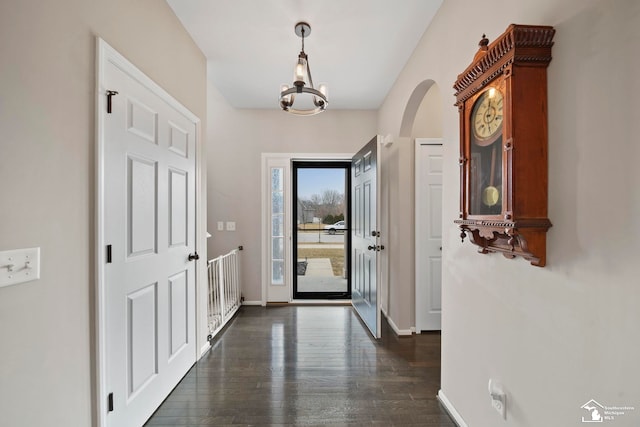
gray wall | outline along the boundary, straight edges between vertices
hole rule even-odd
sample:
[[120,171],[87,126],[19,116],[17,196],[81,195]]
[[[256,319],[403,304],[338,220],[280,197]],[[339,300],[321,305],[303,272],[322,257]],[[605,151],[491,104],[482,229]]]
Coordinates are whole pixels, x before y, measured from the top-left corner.
[[94,281],[94,204],[95,84],[96,36],[102,37],[204,121],[206,112],[206,64],[204,58],[165,2],[153,0],[126,1],[122,0],[97,1],[63,0],[54,2],[27,0],[2,0],[0,8],[0,250],[40,246],[42,262],[40,280],[0,289],[0,424],[10,426],[88,426],[92,424],[92,400],[95,362]]
[[[514,2],[446,0],[379,111],[379,134],[398,134],[406,106],[415,87],[428,78],[437,82],[442,94],[444,154],[444,185],[442,390],[469,425],[474,427],[515,426],[578,426],[584,411],[579,408],[591,398],[607,406],[635,406],[636,410],[615,420],[618,425],[640,425],[640,371],[637,367],[640,351],[636,329],[640,322],[637,255],[640,251],[640,203],[637,132],[640,60],[636,54],[640,45],[640,3],[634,0],[570,1],[543,0]],[[523,260],[508,260],[499,255],[480,255],[468,241],[461,245],[458,230],[452,222],[457,218],[459,198],[459,120],[451,85],[471,61],[483,32],[492,41],[512,23],[553,25],[557,29],[552,61],[548,70],[549,128],[549,216],[553,224],[548,234],[546,268],[535,268]],[[490,377],[502,382],[508,397],[508,419],[503,422],[492,408],[486,387]],[[399,183],[403,189],[413,177],[400,178]],[[411,249],[396,256],[413,258]],[[390,269],[402,261],[392,257]],[[390,282],[390,287],[414,285]],[[395,323],[407,324],[403,317]]]

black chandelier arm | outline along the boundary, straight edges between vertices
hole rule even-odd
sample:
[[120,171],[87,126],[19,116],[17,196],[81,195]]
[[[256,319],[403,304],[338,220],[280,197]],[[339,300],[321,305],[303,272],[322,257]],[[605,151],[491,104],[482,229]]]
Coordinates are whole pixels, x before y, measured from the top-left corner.
[[310,88],[314,88],[314,86],[310,69],[309,60],[307,55],[306,60],[306,70],[309,82],[309,85],[312,87]]

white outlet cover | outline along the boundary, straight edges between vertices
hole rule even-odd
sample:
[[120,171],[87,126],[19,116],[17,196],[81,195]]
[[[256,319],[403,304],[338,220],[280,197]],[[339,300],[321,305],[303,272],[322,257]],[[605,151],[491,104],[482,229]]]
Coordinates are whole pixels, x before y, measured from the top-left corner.
[[0,287],[13,285],[40,279],[40,247],[36,248],[31,248],[2,251],[0,253]]
[[506,394],[503,390],[502,384],[497,381],[490,379],[488,385],[488,390],[491,398],[492,406],[501,416],[502,418],[506,420]]
[[226,223],[226,227],[227,231],[235,231],[236,229],[236,223],[233,221],[229,221]]

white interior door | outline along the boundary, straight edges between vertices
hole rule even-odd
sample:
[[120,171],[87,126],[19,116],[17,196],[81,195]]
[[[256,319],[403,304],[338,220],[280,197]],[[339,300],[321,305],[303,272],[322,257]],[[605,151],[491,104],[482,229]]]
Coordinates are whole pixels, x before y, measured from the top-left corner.
[[416,309],[416,331],[441,329],[441,308],[442,208],[442,168],[443,164],[441,139],[416,139],[416,174],[415,181],[416,205],[416,263]]
[[133,66],[120,59],[102,65],[101,85],[107,90],[118,91],[111,98],[111,110],[109,114],[106,93],[98,108],[103,131],[103,241],[107,246],[104,270],[104,359],[104,398],[110,401],[105,419],[108,426],[140,426],[148,419],[196,360],[195,317],[195,261],[195,217],[195,164],[196,122],[168,103],[138,74],[134,76],[127,71]]
[[378,281],[380,267],[379,256],[380,251],[384,249],[380,243],[380,229],[378,221],[378,216],[380,199],[379,172],[379,137],[375,137],[352,158],[351,173],[352,185],[352,304],[358,314],[367,326],[375,338],[380,338],[380,323],[381,319],[379,303],[380,299]]

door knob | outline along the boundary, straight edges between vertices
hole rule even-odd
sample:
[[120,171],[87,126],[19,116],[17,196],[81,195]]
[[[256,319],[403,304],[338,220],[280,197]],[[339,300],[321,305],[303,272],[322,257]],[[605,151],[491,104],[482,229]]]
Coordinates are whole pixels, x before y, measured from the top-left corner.
[[374,246],[370,245],[369,247],[368,245],[368,250],[376,250],[376,246]]
[[193,253],[188,255],[188,260],[190,261],[199,260],[199,256],[197,252],[195,252]]

